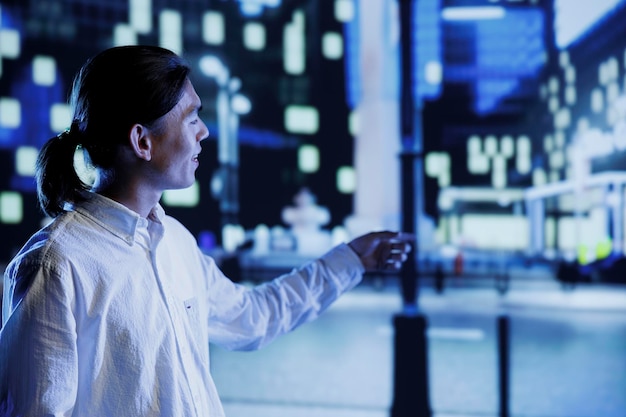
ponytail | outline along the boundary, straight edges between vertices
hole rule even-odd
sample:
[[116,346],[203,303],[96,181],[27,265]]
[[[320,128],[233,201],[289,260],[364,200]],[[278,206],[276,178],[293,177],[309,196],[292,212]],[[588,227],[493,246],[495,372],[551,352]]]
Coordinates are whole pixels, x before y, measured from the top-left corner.
[[64,211],[65,204],[82,200],[81,191],[91,188],[81,180],[74,167],[74,155],[80,142],[80,134],[77,123],[73,123],[72,128],[48,140],[41,149],[36,162],[36,176],[38,200],[42,211],[50,217],[56,217]]

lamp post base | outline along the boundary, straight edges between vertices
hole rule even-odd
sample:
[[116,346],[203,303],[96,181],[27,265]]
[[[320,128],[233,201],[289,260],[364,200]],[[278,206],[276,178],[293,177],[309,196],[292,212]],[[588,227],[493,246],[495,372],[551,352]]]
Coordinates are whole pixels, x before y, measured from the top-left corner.
[[427,349],[427,343],[426,332],[427,324],[425,316],[417,313],[410,315],[398,315],[394,317],[395,338],[394,343],[394,379],[393,402],[391,410],[391,417],[430,417],[432,414],[429,397]]

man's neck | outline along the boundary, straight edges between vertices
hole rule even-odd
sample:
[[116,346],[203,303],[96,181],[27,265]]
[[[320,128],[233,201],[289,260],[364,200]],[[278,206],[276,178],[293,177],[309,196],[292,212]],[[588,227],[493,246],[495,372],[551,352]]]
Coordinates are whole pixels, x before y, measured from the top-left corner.
[[98,185],[94,186],[94,191],[123,205],[139,214],[142,217],[147,218],[150,213],[160,200],[162,193],[134,183],[131,181],[122,185],[115,182],[106,186],[102,186]]

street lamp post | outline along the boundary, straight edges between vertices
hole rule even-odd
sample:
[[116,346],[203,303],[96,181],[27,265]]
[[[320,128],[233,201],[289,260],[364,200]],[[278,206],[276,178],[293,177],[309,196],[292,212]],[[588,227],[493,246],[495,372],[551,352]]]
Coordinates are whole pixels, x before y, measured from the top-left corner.
[[214,193],[220,201],[220,209],[222,216],[222,225],[236,225],[239,221],[239,199],[238,195],[239,185],[239,152],[238,141],[239,119],[240,115],[249,113],[251,107],[250,102],[246,97],[238,93],[241,87],[241,80],[236,77],[231,77],[229,69],[215,56],[203,56],[200,61],[200,69],[207,76],[214,79],[219,87],[216,100],[218,129],[218,153],[219,169],[212,181],[212,188]]
[[[394,385],[391,417],[430,417],[432,413],[429,398],[428,369],[426,332],[427,324],[425,316],[419,312],[418,303],[419,248],[416,242],[412,255],[404,265],[401,274],[403,311],[394,317]],[[414,45],[413,16],[413,7],[416,0],[398,0],[401,37],[401,133],[402,144],[401,171],[402,227],[404,231],[414,233],[419,243],[418,231],[420,202],[422,166],[422,147],[421,106],[415,104],[413,49]]]

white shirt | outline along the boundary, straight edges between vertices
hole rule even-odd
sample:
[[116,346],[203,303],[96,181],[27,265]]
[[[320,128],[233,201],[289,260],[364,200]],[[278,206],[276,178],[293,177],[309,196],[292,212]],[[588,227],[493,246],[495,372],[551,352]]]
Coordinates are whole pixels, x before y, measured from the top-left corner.
[[278,336],[316,317],[340,295],[360,282],[364,267],[348,245],[340,245],[318,260],[290,273],[252,289],[234,283],[222,274],[212,259],[201,252],[189,231],[157,206],[146,219],[112,200],[92,193],[88,200],[56,218],[50,225],[34,235],[7,268],[4,279],[3,326],[0,332],[0,416],[78,416],[101,417],[126,416],[199,416],[221,417],[224,413],[209,368],[209,341],[229,349],[247,350],[260,348]]

